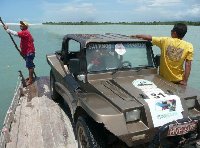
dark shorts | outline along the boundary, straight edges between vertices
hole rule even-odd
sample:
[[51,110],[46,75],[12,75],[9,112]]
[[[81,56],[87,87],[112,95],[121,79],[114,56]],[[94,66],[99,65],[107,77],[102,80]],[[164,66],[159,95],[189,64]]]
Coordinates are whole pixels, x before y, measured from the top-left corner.
[[29,53],[31,54],[27,54],[25,57],[26,65],[27,68],[34,68],[35,66],[35,64],[33,62],[35,55],[35,53]]

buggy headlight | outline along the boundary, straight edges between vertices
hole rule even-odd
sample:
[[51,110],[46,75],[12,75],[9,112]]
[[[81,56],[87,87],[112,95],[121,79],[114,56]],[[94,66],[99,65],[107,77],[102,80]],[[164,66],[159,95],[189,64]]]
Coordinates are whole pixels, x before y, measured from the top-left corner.
[[134,109],[136,110],[132,110],[125,113],[126,122],[135,121],[140,119],[140,115],[141,111],[138,109]]

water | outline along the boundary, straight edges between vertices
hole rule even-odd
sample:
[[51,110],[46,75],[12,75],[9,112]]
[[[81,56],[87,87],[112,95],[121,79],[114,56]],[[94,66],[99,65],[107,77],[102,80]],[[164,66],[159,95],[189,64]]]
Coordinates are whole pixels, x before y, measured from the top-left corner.
[[[134,34],[150,34],[154,36],[170,36],[170,32],[173,26],[168,25],[164,26],[153,26],[145,25],[147,26],[139,25],[93,25],[69,26],[55,25],[51,26],[43,25],[38,25],[36,26],[31,26],[30,30],[35,40],[36,54],[35,62],[36,66],[36,72],[37,76],[44,76],[49,75],[49,71],[50,69],[46,61],[46,54],[52,53],[56,50],[60,50],[63,36],[70,33],[100,33],[100,34],[109,32],[110,33],[117,33],[129,35]],[[24,60],[20,56],[14,46],[10,38],[7,33],[3,30],[2,26],[0,26],[0,128],[2,127],[3,121],[7,110],[11,102],[17,82],[18,74],[18,70],[21,70],[26,78],[28,75]],[[200,81],[198,78],[198,70],[200,63],[200,43],[199,45],[200,37],[200,26],[189,26],[185,39],[190,42],[194,45],[195,52],[194,61],[192,65],[192,69],[191,74],[189,80],[189,85],[195,88],[200,89]],[[10,26],[10,30],[11,29],[18,31],[20,27],[16,26]],[[19,46],[19,38],[14,37],[15,41]],[[157,53],[159,48],[154,47]]]

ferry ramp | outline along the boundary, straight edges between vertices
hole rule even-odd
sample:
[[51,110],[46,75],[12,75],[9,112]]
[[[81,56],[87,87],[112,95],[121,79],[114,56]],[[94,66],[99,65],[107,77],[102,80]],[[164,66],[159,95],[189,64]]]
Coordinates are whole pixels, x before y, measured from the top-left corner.
[[9,108],[4,121],[4,126],[1,133],[0,142],[0,148],[74,148],[78,147],[75,138],[73,130],[72,124],[69,118],[59,105],[59,104],[53,101],[50,96],[49,85],[49,77],[39,77],[33,84],[23,88],[21,84],[17,87],[13,100]]

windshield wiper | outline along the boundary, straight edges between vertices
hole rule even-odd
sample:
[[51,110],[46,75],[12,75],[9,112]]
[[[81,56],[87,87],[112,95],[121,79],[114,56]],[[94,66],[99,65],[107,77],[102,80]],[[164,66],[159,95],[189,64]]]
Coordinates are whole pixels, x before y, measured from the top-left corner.
[[112,75],[113,75],[118,71],[123,70],[132,69],[128,67],[119,67],[115,69],[113,69]]
[[136,68],[136,72],[138,72],[142,70],[143,69],[153,68],[153,66],[151,65],[138,65],[141,66]]
[[99,73],[108,72],[108,70],[90,70],[92,71],[88,71],[88,73]]

